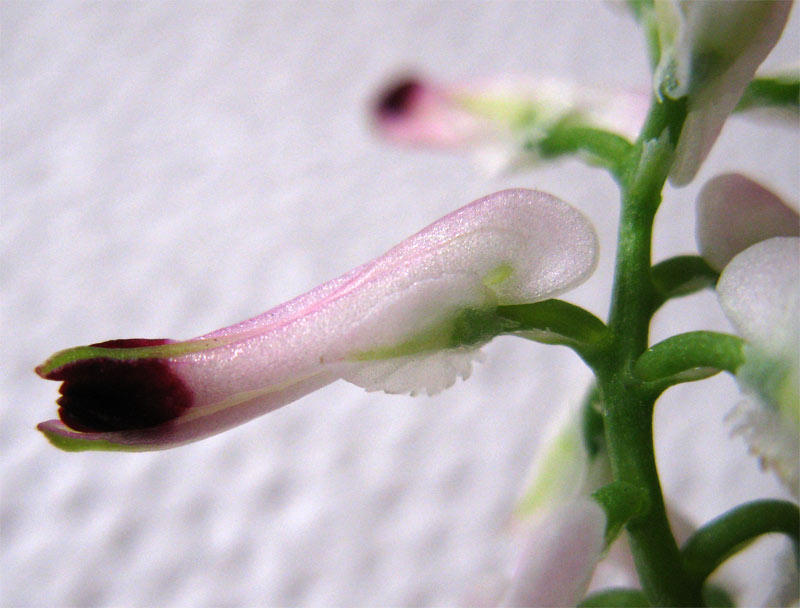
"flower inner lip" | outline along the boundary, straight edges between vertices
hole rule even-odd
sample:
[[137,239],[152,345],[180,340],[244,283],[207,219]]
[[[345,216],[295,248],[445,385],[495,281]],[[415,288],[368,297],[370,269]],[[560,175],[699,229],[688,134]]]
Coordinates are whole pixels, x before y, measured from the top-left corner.
[[[48,375],[51,379],[64,380],[59,390],[62,396],[56,401],[59,405],[59,417],[68,427],[80,432],[107,432],[142,429],[157,426],[178,417],[193,405],[193,395],[182,379],[173,371],[166,360],[159,358],[116,359],[100,357],[71,362]],[[131,339],[110,341],[91,345],[101,348],[119,349],[166,344],[168,340]]]

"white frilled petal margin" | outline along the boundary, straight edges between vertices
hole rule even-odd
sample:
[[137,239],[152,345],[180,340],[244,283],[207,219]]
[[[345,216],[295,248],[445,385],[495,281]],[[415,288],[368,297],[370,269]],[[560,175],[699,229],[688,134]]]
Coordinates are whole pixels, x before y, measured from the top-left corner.
[[720,175],[710,180],[703,187],[697,200],[697,240],[700,253],[713,268],[720,271],[740,252],[757,243],[776,236],[800,236],[800,217],[796,211],[787,205],[776,195],[759,184],[740,174],[733,173]]
[[492,194],[449,214],[376,259],[253,319],[188,341],[119,340],[61,351],[36,369],[43,378],[62,380],[59,419],[45,422],[37,427],[59,448],[74,450],[150,450],[174,447],[208,437],[287,404],[341,377],[368,389],[395,392],[438,391],[467,376],[480,346],[491,339],[479,323],[499,305],[526,303],[552,298],[585,280],[595,268],[598,241],[590,223],[580,212],[549,194],[517,188]]
[[757,69],[778,41],[788,18],[792,3],[785,0],[712,1],[708,0],[655,0],[662,54],[653,82],[657,93],[676,99],[687,96],[688,114],[677,145],[676,156],[670,177],[673,184],[680,186],[692,181],[716,140],[728,116],[733,110]]
[[758,456],[764,467],[774,470],[796,497],[800,491],[800,237],[776,237],[756,244],[737,255],[725,269],[716,287],[722,308],[737,330],[746,339],[745,362],[737,371],[737,380],[749,399],[738,406],[729,417],[735,433],[743,436],[754,454]]
[[552,78],[533,79],[511,78],[487,80],[455,84],[442,84],[415,77],[406,77],[395,82],[383,91],[375,104],[374,123],[379,134],[395,143],[444,148],[461,148],[474,153],[480,164],[492,173],[512,167],[531,155],[531,145],[543,138],[558,121],[567,117],[586,126],[603,129],[635,139],[644,121],[650,100],[646,92],[611,91]]

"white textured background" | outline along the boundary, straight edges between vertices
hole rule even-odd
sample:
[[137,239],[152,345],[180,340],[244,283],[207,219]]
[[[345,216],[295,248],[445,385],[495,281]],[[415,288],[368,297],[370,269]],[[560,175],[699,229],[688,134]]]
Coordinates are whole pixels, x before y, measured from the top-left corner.
[[[648,87],[648,72],[641,39],[632,20],[601,3],[363,2],[172,3],[168,4],[2,2],[2,383],[0,557],[3,606],[422,606],[454,603],[510,555],[504,530],[519,487],[548,420],[582,393],[589,374],[569,351],[510,339],[496,340],[471,379],[434,398],[373,395],[341,382],[226,434],[176,450],[142,455],[58,452],[34,430],[35,423],[54,416],[57,385],[37,379],[32,368],[57,349],[117,337],[191,337],[259,313],[386,250],[442,214],[491,191],[510,186],[541,187],[577,205],[593,219],[601,236],[604,257],[594,278],[567,298],[605,316],[617,206],[615,187],[605,175],[570,161],[488,181],[464,157],[395,149],[373,138],[365,113],[373,92],[396,72],[413,67],[445,81],[502,73],[558,75],[611,86]],[[657,410],[658,455],[667,496],[699,523],[746,498],[783,495],[777,483],[759,472],[740,440],[728,441],[721,420],[738,395],[729,377],[671,389]],[[704,179],[724,170],[743,169],[797,202],[799,189],[797,132],[736,120],[729,124],[696,184],[669,193],[657,227],[656,258],[693,251],[693,198]],[[655,338],[691,328],[728,328],[709,293],[668,306],[656,321]],[[745,602],[758,597],[758,577],[768,577],[776,543],[768,544],[740,570]],[[774,67],[798,60],[799,28],[796,10],[785,38],[767,62]]]

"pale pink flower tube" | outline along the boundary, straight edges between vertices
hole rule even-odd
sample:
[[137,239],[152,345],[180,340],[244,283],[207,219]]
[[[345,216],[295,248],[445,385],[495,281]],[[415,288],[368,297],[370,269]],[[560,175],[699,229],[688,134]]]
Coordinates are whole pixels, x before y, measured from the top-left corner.
[[532,302],[552,297],[582,282],[594,270],[597,248],[595,231],[581,213],[549,194],[516,188],[492,194],[451,213],[369,263],[248,321],[188,341],[119,340],[58,352],[36,369],[41,377],[62,381],[59,420],[44,421],[38,428],[56,445],[64,449],[149,450],[173,447],[211,436],[289,403],[341,377],[369,390],[433,393],[451,385],[458,376],[467,377],[478,348],[494,335],[483,323],[498,305]]

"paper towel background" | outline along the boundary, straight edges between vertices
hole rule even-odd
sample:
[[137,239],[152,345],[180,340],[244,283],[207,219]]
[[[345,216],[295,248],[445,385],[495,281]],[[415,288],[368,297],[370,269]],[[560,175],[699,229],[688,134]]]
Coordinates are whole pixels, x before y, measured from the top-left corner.
[[[56,349],[117,337],[191,337],[251,316],[372,258],[446,212],[502,187],[525,186],[547,190],[584,209],[599,229],[604,255],[595,277],[566,298],[605,316],[617,209],[615,187],[605,175],[571,162],[488,180],[458,155],[394,149],[373,137],[365,113],[374,91],[399,71],[414,68],[446,81],[497,74],[558,75],[607,86],[648,87],[648,72],[641,39],[632,19],[605,4],[528,2],[307,3],[2,3],[2,378],[0,573],[4,606],[114,606],[425,605],[454,603],[510,557],[505,525],[544,427],[582,394],[589,375],[571,352],[510,339],[495,340],[471,379],[434,398],[373,395],[341,382],[227,434],[173,451],[140,455],[58,452],[34,430],[35,423],[54,416],[57,385],[36,378],[31,369]],[[783,495],[772,477],[761,475],[740,441],[729,441],[720,421],[738,396],[731,379],[718,379],[669,391],[656,412],[658,455],[667,496],[699,523],[747,498]],[[742,169],[796,202],[800,186],[797,131],[735,119],[727,127],[695,185],[668,193],[657,227],[656,258],[693,251],[693,199],[703,179],[725,170]],[[728,328],[709,293],[670,305],[655,323],[654,339],[693,328]],[[738,571],[747,602],[759,597],[751,583],[769,575],[778,543],[772,542]],[[796,11],[785,37],[766,65],[797,62],[799,30]]]

